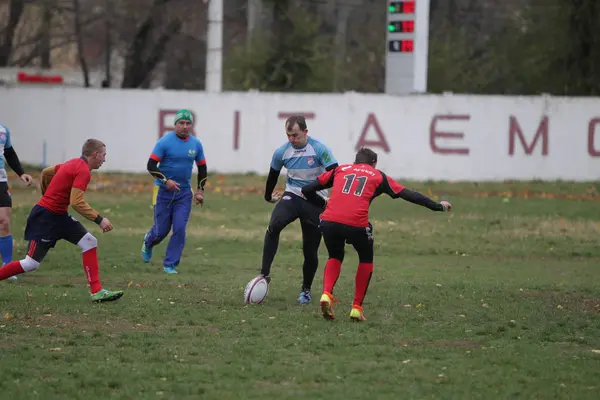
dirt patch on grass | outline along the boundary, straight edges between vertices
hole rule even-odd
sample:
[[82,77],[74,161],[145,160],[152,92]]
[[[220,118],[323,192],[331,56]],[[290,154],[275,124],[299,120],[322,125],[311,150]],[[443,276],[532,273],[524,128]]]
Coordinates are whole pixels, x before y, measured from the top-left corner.
[[554,291],[533,290],[524,292],[524,296],[539,298],[553,308],[563,309],[585,313],[589,313],[600,314],[600,298],[591,295],[591,294],[579,292],[569,293]]
[[401,341],[400,345],[404,347],[423,347],[446,348],[469,349],[474,349],[482,347],[479,342],[470,340],[459,340],[439,339],[437,340],[419,340]]

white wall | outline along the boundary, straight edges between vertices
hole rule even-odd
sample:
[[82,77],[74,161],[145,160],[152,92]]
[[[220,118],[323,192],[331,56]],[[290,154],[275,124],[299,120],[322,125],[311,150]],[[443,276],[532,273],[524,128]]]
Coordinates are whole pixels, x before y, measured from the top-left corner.
[[203,143],[210,171],[267,173],[272,151],[286,140],[283,113],[314,113],[314,118],[308,120],[309,134],[329,145],[340,163],[350,162],[361,139],[368,142],[380,155],[379,167],[396,178],[462,180],[544,179],[595,180],[600,179],[600,98],[520,97],[443,95],[395,97],[375,94],[292,94],[232,93],[214,94],[195,92],[90,89],[78,88],[0,88],[0,122],[9,127],[16,150],[23,162],[42,163],[44,140],[47,144],[47,161],[50,165],[79,155],[83,141],[91,136],[107,143],[108,155],[104,170],[143,171],[162,124],[171,125],[173,114],[168,114],[160,120],[161,111],[188,107],[196,114],[196,133]]

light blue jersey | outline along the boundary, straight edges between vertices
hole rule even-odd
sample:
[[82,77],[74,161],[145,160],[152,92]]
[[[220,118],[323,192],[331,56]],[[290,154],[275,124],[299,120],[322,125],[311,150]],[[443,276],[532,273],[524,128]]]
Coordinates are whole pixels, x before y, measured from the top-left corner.
[[5,167],[4,150],[13,146],[10,139],[10,130],[4,125],[0,124],[0,182],[7,182],[7,173]]
[[[295,148],[288,142],[276,150],[273,155],[271,164],[271,168],[277,171],[281,171],[284,166],[287,170],[286,185],[285,191],[290,192],[302,197],[301,188],[307,184],[312,182],[330,166],[337,163],[330,150],[326,145],[315,139],[308,137],[307,144],[301,148]],[[325,198],[327,197],[327,190],[318,191],[319,195]]]
[[[191,187],[191,176],[194,163],[198,165],[202,165],[206,164],[203,147],[199,139],[190,135],[185,139],[179,138],[173,130],[158,140],[154,148],[150,157],[159,163],[159,170],[164,174],[167,179],[171,179],[180,184],[181,189]],[[156,185],[162,185],[159,180],[155,180]]]

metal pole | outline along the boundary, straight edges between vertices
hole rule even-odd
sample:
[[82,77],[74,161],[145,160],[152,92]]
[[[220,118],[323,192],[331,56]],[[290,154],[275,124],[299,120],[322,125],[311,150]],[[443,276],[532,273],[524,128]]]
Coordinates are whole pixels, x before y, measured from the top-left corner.
[[223,37],[223,0],[210,0],[208,7],[207,42],[206,69],[205,90],[208,92],[214,92],[218,93],[222,91],[222,59]]

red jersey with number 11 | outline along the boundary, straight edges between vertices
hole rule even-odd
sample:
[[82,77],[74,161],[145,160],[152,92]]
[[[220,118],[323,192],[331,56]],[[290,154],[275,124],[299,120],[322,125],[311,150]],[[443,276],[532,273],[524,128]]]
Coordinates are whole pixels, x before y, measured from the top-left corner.
[[369,227],[369,207],[374,198],[384,193],[392,197],[404,190],[403,186],[377,169],[367,164],[346,164],[324,173],[318,177],[319,184],[327,188],[332,188],[331,193],[325,210],[321,215],[322,220],[360,227]]

